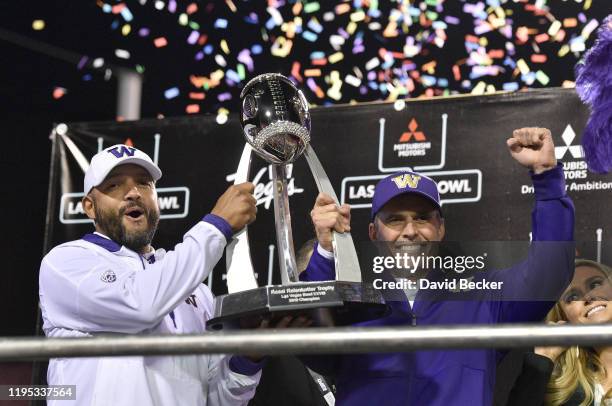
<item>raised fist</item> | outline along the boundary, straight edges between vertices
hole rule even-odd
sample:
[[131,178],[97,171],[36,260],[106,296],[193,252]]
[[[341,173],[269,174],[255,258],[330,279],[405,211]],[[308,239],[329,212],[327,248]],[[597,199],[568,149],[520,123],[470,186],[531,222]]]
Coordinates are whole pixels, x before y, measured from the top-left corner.
[[557,165],[551,133],[547,128],[529,127],[518,129],[513,131],[513,136],[506,141],[511,155],[520,164],[533,170],[534,174],[539,174],[545,171],[552,169]]

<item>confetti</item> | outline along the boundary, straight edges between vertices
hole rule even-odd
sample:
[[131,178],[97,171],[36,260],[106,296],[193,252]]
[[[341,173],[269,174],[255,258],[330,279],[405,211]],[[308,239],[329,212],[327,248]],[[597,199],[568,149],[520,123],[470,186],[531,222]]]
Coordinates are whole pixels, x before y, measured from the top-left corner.
[[227,28],[228,24],[228,22],[226,19],[222,19],[220,18],[216,20],[214,24],[214,28],[220,29],[224,29]]
[[114,14],[120,14],[126,7],[125,3],[120,3],[113,6],[112,7],[111,12]]
[[133,20],[133,16],[131,12],[128,7],[124,7],[121,11],[121,15],[126,22],[129,22]]
[[286,39],[283,37],[278,37],[272,46],[270,50],[272,55],[275,56],[284,58],[290,53],[293,45],[293,41]]
[[189,22],[189,19],[187,15],[188,14],[182,13],[179,16],[178,21],[179,25],[183,26],[187,26]]
[[558,20],[555,20],[550,26],[550,27],[547,32],[551,37],[554,37],[560,29],[562,25]]
[[338,52],[333,54],[328,57],[328,61],[332,64],[334,64],[344,59],[344,55],[342,52]]
[[218,96],[218,100],[221,101],[226,101],[231,99],[232,98],[231,93],[227,92],[223,93]]
[[196,44],[198,40],[200,37],[200,35],[198,31],[192,31],[187,39],[187,43],[191,44],[192,45]]
[[320,6],[318,2],[310,2],[303,6],[304,13],[313,13],[319,10],[320,8]]
[[227,41],[224,39],[220,41],[220,46],[222,50],[225,54],[229,54],[230,52],[230,50]]
[[186,13],[189,15],[196,13],[198,10],[198,5],[195,3],[190,3],[186,9]]
[[115,51],[115,55],[117,58],[124,59],[128,59],[130,58],[130,54],[129,51],[122,49],[116,49]]
[[361,80],[358,78],[350,74],[345,77],[345,82],[350,85],[355,87],[359,87],[361,84]]
[[168,11],[173,14],[174,13],[175,13],[177,8],[177,4],[175,0],[170,0],[167,7]]
[[237,66],[237,71],[240,81],[244,80],[246,78],[246,74],[244,66],[245,65],[239,64]]
[[563,21],[563,27],[567,28],[571,28],[576,27],[578,23],[576,18],[565,18]]
[[45,27],[45,21],[43,20],[34,20],[32,23],[32,29],[36,31],[40,31],[44,29]]
[[224,110],[220,109],[216,117],[216,120],[217,124],[221,125],[225,124],[228,120],[228,114],[227,110]]
[[235,5],[232,0],[225,0],[226,4],[230,10],[234,13],[236,13],[238,11]]
[[302,37],[306,40],[311,42],[315,42],[317,40],[318,36],[314,33],[310,31],[305,31],[302,33]]
[[481,81],[472,89],[471,94],[476,95],[481,95],[485,93],[486,89],[486,83]]
[[195,114],[200,112],[200,106],[197,104],[189,104],[188,106],[187,104],[185,111],[189,114]]
[[[241,82],[241,79],[237,72],[233,70],[230,69],[226,71],[226,78],[232,82],[237,83]],[[231,93],[227,93],[230,97],[226,99],[227,98],[223,98],[223,100],[220,99],[220,101],[230,100],[231,99]]]
[[190,92],[189,94],[189,98],[195,100],[204,100],[205,98],[205,93],[201,92]]
[[164,93],[164,97],[169,100],[179,96],[180,92],[178,88],[176,87],[172,87],[174,88],[167,89]]
[[313,17],[313,18],[310,19],[307,25],[312,31],[318,34],[320,34],[323,30],[323,26],[319,23],[317,19]]
[[155,39],[154,40],[154,44],[156,48],[159,48],[167,46],[168,42],[166,38],[164,37],[159,37]]
[[268,6],[267,11],[271,16],[270,19],[266,24],[266,28],[271,29],[275,26],[279,26],[282,25],[283,21],[284,21],[282,16],[278,10],[274,8]]
[[65,88],[61,87],[56,87],[53,89],[52,96],[55,100],[62,98],[67,92],[67,90]]
[[548,85],[548,84],[550,80],[548,76],[543,71],[539,70],[536,73],[536,80],[538,80],[541,84],[545,86]]
[[[591,44],[602,17],[591,0],[567,0],[560,2],[541,0],[466,0],[459,2],[440,0],[423,0],[383,2],[372,0],[357,0],[338,2],[270,0],[263,2],[238,2],[234,0],[211,2],[164,0],[141,0],[137,2],[98,0],[98,8],[112,30],[122,34],[113,45],[114,54],[99,55],[107,59],[139,60],[133,62],[140,70],[155,68],[172,56],[178,77],[156,77],[169,109],[181,109],[165,112],[175,114],[212,112],[223,118],[218,107],[238,110],[240,92],[246,81],[260,73],[274,71],[287,75],[304,90],[308,100],[315,104],[351,103],[375,100],[402,101],[406,98],[442,96],[460,93],[487,94],[498,90],[515,91],[529,87],[558,86],[573,80],[573,66]],[[149,54],[134,49],[140,38],[150,38],[155,46],[148,49]],[[86,69],[90,60],[83,56],[78,69]],[[104,69],[104,60],[97,62],[90,64]],[[163,57],[155,53],[165,47]]]
[[522,74],[526,74],[530,72],[529,66],[527,64],[524,60],[525,59],[519,59],[517,62],[517,66],[520,71]]
[[291,76],[300,82],[304,81],[300,73],[300,69],[301,65],[300,62],[294,60],[291,71]]
[[307,69],[304,71],[304,75],[307,77],[317,77],[321,76],[321,70],[319,69]]
[[351,8],[350,4],[344,3],[345,4],[340,4],[335,7],[335,14],[337,15],[341,15],[350,11],[351,9]]
[[372,70],[377,67],[380,63],[379,59],[375,57],[371,59],[365,64],[365,69],[369,71]]
[[506,91],[515,91],[519,89],[519,84],[516,82],[507,82],[509,83],[504,83],[502,88]]
[[215,54],[215,61],[218,65],[222,67],[226,67],[227,65],[227,63],[225,59],[221,54],[217,54],[216,56]]
[[243,49],[238,55],[237,60],[245,65],[249,71],[250,72],[254,70],[254,62],[252,56],[251,58],[251,53],[252,52],[247,49]]
[[80,70],[84,68],[87,63],[89,59],[88,57],[84,56],[82,56],[79,61],[77,65],[77,69]]
[[581,33],[581,35],[584,39],[588,39],[591,33],[596,29],[599,24],[597,20],[593,19],[584,27]]

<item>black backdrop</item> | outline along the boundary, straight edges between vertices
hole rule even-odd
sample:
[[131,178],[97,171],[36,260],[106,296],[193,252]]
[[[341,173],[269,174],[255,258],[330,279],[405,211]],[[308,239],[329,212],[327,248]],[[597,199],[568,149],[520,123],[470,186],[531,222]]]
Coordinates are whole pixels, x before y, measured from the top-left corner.
[[[367,239],[368,207],[373,184],[396,168],[409,167],[427,174],[438,181],[447,225],[447,241],[527,241],[529,236],[533,195],[527,170],[519,166],[508,154],[505,143],[513,129],[528,126],[549,127],[553,133],[557,157],[564,166],[568,192],[576,205],[576,232],[577,248],[581,256],[597,259],[598,247],[603,263],[612,263],[609,236],[612,220],[606,210],[612,187],[612,175],[595,175],[588,172],[578,143],[589,113],[571,89],[548,89],[525,92],[409,101],[405,103],[378,103],[319,108],[312,110],[312,143],[339,197],[352,205],[352,234],[358,245]],[[237,117],[231,114],[226,124],[217,124],[215,117],[208,116],[122,122],[93,122],[58,125],[54,131],[44,252],[64,241],[79,238],[93,228],[80,209],[84,165],[100,148],[117,143],[131,142],[157,160],[164,174],[158,185],[163,217],[153,245],[169,249],[181,239],[182,234],[212,208],[217,198],[229,185],[244,145]],[[265,162],[255,158],[250,177],[257,185],[256,194],[260,202],[257,221],[250,227],[251,250],[260,285],[267,283],[269,265],[278,270],[275,254],[271,256],[269,246],[275,243],[269,171]],[[304,159],[300,159],[290,170],[291,210],[296,249],[313,236],[309,213],[317,191]],[[523,353],[514,350],[499,369],[495,404],[502,405],[521,363]],[[212,287],[216,294],[226,293],[223,259],[215,269]],[[34,382],[44,380],[44,373],[36,368]],[[274,273],[273,282],[280,283],[280,277]]]
[[[377,103],[312,109],[312,144],[325,168],[339,197],[352,205],[353,236],[357,244],[366,240],[371,190],[376,181],[399,168],[409,167],[429,175],[438,181],[447,223],[447,241],[493,241],[528,240],[533,196],[527,171],[508,156],[505,141],[515,128],[530,126],[549,127],[553,133],[557,156],[564,165],[568,191],[577,208],[576,237],[581,255],[596,259],[598,238],[603,240],[603,260],[608,262],[605,247],[612,220],[605,210],[612,186],[612,177],[588,173],[579,144],[580,136],[589,113],[571,89],[548,89],[525,92],[409,101],[405,103]],[[56,126],[49,199],[46,250],[64,241],[75,239],[92,230],[92,226],[80,209],[83,174],[82,164],[102,147],[129,141],[157,159],[164,174],[158,185],[163,218],[153,245],[169,249],[178,242],[185,231],[212,208],[217,198],[228,186],[236,169],[244,143],[237,116],[231,115],[226,123],[220,124],[211,116],[120,122],[74,123]],[[256,158],[250,170],[259,203],[258,219],[250,228],[251,249],[260,284],[266,284],[270,263],[275,269],[273,282],[280,282],[275,254],[270,256],[270,245],[275,245],[270,177],[266,162]],[[308,213],[318,192],[303,158],[290,168],[290,200],[295,248],[314,236]],[[224,264],[214,270],[213,290],[216,294],[225,293]]]

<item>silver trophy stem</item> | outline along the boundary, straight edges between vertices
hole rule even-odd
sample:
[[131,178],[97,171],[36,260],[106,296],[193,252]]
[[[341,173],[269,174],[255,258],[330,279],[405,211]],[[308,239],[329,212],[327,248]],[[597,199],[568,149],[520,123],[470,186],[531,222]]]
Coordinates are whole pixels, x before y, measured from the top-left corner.
[[[352,237],[350,233],[338,233],[334,230],[333,235],[333,246],[336,274],[336,280],[352,282],[362,282],[360,266]],[[329,195],[339,206],[339,201],[336,195],[329,179],[314,150],[309,143],[304,153],[306,159],[319,191]]]
[[273,188],[275,221],[277,240],[279,261],[281,273],[281,278],[282,284],[286,284],[299,281],[293,243],[287,186],[286,165],[272,165],[273,173]]
[[[258,287],[253,266],[251,260],[250,249],[248,241],[248,230],[246,225],[243,230],[234,235],[234,238],[227,244],[226,251],[227,285],[229,293],[233,293],[256,288]],[[240,184],[248,181],[252,152],[252,147],[247,143],[244,148],[237,170],[234,184]]]

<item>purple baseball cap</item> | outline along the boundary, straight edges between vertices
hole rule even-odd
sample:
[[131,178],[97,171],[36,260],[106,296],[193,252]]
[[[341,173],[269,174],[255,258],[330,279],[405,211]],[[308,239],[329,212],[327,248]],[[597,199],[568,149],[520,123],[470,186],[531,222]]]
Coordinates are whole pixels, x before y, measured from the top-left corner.
[[373,221],[377,213],[381,210],[384,205],[397,196],[408,193],[413,193],[421,195],[431,201],[439,211],[441,209],[440,198],[436,182],[425,175],[414,172],[406,171],[402,171],[384,178],[377,183],[373,197],[371,212],[371,220]]

